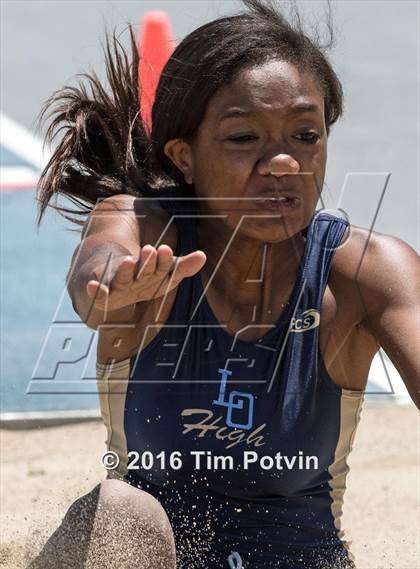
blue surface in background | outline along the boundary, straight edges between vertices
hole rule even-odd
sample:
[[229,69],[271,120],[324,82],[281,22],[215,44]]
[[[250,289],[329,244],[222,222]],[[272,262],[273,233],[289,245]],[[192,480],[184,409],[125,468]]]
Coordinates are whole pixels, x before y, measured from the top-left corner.
[[[36,205],[34,189],[1,194],[1,297],[0,301],[1,319],[1,354],[0,383],[1,412],[85,409],[99,409],[95,380],[96,334],[82,323],[73,309],[65,287],[65,279],[73,252],[80,239],[79,234],[67,230],[76,227],[53,211],[47,212],[38,233],[36,226]],[[68,363],[55,364],[60,360]]]
[[24,167],[29,167],[34,168],[30,163],[26,161],[6,147],[0,143],[0,166],[6,166],[17,167],[15,166]]

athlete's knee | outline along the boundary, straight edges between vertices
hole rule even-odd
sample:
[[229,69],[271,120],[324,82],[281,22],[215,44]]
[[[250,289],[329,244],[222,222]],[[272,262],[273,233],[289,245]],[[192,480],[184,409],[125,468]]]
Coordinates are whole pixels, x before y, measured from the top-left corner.
[[98,510],[103,510],[110,513],[121,512],[127,517],[133,517],[138,521],[144,519],[153,521],[164,528],[170,528],[170,523],[164,509],[158,500],[150,494],[123,481],[115,479],[109,479],[101,483],[100,487],[98,505]]
[[109,569],[117,566],[124,569],[135,565],[142,569],[173,569],[176,565],[175,545],[171,526],[166,514],[160,503],[153,496],[122,481],[116,480],[106,480],[97,486],[90,492],[72,503],[59,527],[50,538],[37,558],[30,566],[31,569],[77,569],[98,567]]
[[[138,547],[142,557],[146,557],[148,552],[149,557],[155,558],[155,564],[152,563],[151,567],[159,567],[158,560],[166,563],[161,566],[167,568],[175,567],[175,546],[173,532],[167,515],[161,504],[150,494],[123,481],[115,479],[111,479],[101,482],[95,526],[99,533],[106,534],[112,534],[114,539],[120,542],[126,541],[129,535],[132,550]],[[143,563],[138,566],[148,566]]]

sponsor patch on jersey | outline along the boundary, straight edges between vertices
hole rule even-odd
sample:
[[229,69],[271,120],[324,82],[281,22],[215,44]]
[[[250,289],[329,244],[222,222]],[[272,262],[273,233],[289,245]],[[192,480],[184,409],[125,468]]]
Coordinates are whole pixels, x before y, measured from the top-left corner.
[[308,309],[302,313],[299,317],[292,318],[291,327],[291,332],[304,332],[315,328],[319,326],[320,322],[320,313],[315,309]]

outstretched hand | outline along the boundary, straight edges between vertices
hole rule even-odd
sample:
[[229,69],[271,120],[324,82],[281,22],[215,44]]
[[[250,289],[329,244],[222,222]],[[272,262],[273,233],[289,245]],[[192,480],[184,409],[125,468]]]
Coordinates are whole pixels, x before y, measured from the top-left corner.
[[157,249],[149,244],[141,248],[139,257],[130,256],[122,257],[111,261],[109,265],[103,264],[94,271],[94,278],[88,281],[86,287],[87,293],[94,301],[95,308],[108,311],[116,310],[136,303],[161,297],[177,287],[183,279],[194,275],[203,267],[206,261],[206,254],[202,251],[198,250],[181,257],[174,256],[172,249],[167,245],[160,245]]

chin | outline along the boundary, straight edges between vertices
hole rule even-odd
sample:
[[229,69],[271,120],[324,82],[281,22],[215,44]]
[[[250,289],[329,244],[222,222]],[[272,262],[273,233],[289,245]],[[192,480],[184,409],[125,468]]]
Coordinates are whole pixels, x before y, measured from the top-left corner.
[[287,215],[274,215],[252,220],[252,228],[250,223],[246,229],[245,226],[241,232],[253,238],[264,242],[271,243],[281,242],[290,238],[304,230],[310,223],[314,211],[302,212]]

